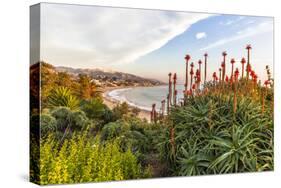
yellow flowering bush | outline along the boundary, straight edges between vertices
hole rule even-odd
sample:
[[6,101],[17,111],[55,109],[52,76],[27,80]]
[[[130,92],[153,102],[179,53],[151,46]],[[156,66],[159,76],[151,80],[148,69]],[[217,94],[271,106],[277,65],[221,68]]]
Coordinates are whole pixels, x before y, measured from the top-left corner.
[[[134,179],[147,177],[149,173],[146,169],[142,169],[135,156],[130,149],[122,151],[120,147],[120,141],[118,138],[114,140],[103,142],[101,142],[99,136],[93,137],[81,132],[78,134],[74,134],[71,138],[66,140],[61,143],[51,135],[43,141],[41,142],[40,153],[40,177],[39,184],[47,184],[80,183],[82,182],[122,180],[127,179]],[[146,174],[143,176],[143,170]]]

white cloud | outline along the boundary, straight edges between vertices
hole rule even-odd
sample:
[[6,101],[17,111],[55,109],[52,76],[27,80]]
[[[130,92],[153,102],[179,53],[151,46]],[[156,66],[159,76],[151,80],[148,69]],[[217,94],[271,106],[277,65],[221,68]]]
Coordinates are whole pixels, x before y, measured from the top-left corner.
[[232,25],[244,19],[246,17],[242,16],[237,17],[239,18],[234,19],[230,19],[225,22],[221,21],[220,24],[223,25],[227,26]]
[[182,33],[193,24],[202,19],[206,18],[211,15],[205,14],[201,14],[177,12],[171,12],[155,10],[127,9],[72,5],[50,4],[42,4],[41,13],[41,26],[42,30],[41,37],[41,58],[48,61],[53,64],[73,66],[74,67],[93,67],[112,64],[128,63],[133,62],[140,57],[161,47],[176,36]]
[[207,36],[205,32],[200,32],[196,34],[196,38],[199,39],[206,38]]
[[228,43],[250,37],[263,33],[268,32],[273,30],[273,23],[270,21],[266,22],[263,22],[253,27],[249,27],[243,30],[236,32],[236,35],[232,36],[233,37],[224,38],[210,44],[205,47],[200,49],[202,51],[204,51],[210,49],[227,44]]

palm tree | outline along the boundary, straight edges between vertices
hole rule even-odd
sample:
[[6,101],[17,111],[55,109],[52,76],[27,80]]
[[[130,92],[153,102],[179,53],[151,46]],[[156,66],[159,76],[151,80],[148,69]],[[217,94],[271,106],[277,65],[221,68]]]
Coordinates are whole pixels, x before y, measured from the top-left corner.
[[99,86],[95,84],[95,83],[91,78],[91,77],[85,74],[79,74],[78,83],[76,87],[76,91],[77,95],[83,99],[89,100],[90,99],[94,97],[98,97],[100,96],[102,92]]
[[66,72],[58,72],[57,75],[56,84],[59,86],[64,86],[70,88],[72,87],[73,80],[72,79],[70,75],[71,74],[69,74]]

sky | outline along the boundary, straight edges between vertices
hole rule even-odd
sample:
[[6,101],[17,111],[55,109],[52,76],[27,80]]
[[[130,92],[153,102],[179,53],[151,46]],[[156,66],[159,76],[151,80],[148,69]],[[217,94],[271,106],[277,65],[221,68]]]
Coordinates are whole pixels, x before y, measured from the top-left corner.
[[251,56],[251,63],[260,80],[265,80],[266,76],[265,66],[269,65],[273,73],[273,58],[274,46],[273,31],[274,27],[273,18],[269,17],[245,16],[169,11],[119,8],[42,3],[41,8],[41,28],[40,59],[56,66],[64,66],[76,68],[98,68],[110,71],[118,71],[130,73],[145,77],[167,81],[168,72],[178,73],[179,82],[183,82],[185,71],[185,55],[189,54],[196,67],[199,59],[203,60],[203,53],[208,52],[208,79],[210,79],[213,72],[217,72],[222,60],[222,52],[227,50],[227,75],[230,71],[230,58],[236,58],[235,66],[241,68],[240,59],[247,56],[246,45],[250,43],[252,47]]

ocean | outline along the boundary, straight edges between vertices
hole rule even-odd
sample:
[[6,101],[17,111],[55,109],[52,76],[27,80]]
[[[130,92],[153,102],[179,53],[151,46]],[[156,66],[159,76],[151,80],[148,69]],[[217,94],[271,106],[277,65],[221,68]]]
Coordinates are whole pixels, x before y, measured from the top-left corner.
[[[144,87],[125,88],[113,90],[108,92],[107,95],[109,97],[120,102],[127,102],[130,106],[134,106],[140,108],[140,109],[150,111],[152,107],[151,107],[154,102],[156,104],[156,108],[158,111],[161,106],[161,102],[163,99],[167,99],[168,89],[168,85],[163,85],[165,86]],[[177,85],[177,86],[178,93],[177,98],[179,102],[183,97],[183,94],[184,86],[182,85]]]

